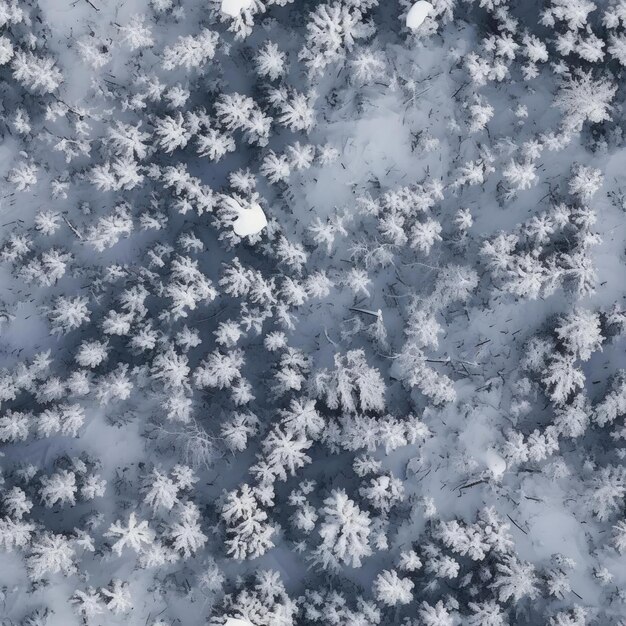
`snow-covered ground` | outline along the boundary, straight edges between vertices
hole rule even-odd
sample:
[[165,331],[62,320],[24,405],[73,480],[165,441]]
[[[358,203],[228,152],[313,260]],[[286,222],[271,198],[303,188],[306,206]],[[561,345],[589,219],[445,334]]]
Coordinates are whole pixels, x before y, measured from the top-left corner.
[[626,622],[626,467],[626,362],[625,351],[626,157],[622,130],[626,36],[626,9],[620,2],[399,1],[179,0],[0,0],[1,125],[0,370],[0,589],[1,623],[35,626],[101,625],[354,626],[623,626]]

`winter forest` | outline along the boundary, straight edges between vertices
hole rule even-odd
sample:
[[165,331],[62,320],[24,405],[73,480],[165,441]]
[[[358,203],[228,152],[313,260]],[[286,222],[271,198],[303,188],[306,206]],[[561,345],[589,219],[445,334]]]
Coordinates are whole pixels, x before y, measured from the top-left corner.
[[0,626],[626,626],[626,414],[626,0],[0,0]]

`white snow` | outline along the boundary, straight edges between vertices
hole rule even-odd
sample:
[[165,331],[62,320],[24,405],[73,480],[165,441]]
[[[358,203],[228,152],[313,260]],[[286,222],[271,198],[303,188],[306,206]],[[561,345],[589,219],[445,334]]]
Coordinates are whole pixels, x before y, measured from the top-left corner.
[[221,11],[225,14],[234,17],[238,16],[242,11],[249,8],[252,4],[254,0],[222,0],[221,7]]
[[[109,273],[108,266],[139,267],[154,238],[142,230],[162,223],[160,215],[137,222],[136,234],[127,233],[101,254],[97,237],[80,233],[104,232],[107,217],[117,215],[117,194],[89,191],[81,174],[65,176],[68,167],[57,151],[65,152],[72,172],[101,165],[103,178],[110,171],[110,188],[125,188],[130,176],[118,171],[117,160],[130,171],[134,163],[147,168],[162,162],[159,148],[148,131],[154,115],[166,127],[161,105],[148,98],[143,109],[144,86],[133,83],[137,63],[147,72],[156,61],[152,53],[140,58],[127,41],[107,47],[108,64],[95,69],[87,61],[100,53],[88,35],[96,25],[102,42],[121,36],[116,25],[129,23],[133,15],[145,16],[139,28],[156,48],[178,50],[167,84],[195,85],[189,74],[198,75],[188,47],[211,46],[211,35],[197,32],[207,0],[185,0],[185,16],[175,13],[176,20],[161,18],[177,4],[172,0],[38,0],[19,4],[26,10],[32,3],[45,26],[45,49],[34,51],[53,58],[65,77],[56,97],[71,107],[69,117],[62,107],[42,115],[40,94],[27,94],[13,79],[5,81],[11,99],[22,101],[33,129],[15,132],[0,145],[0,179],[20,164],[39,166],[38,179],[29,193],[1,195],[0,284],[4,293],[1,303],[2,369],[11,368],[7,375],[0,374],[0,392],[15,379],[17,407],[33,404],[33,418],[13,420],[28,427],[27,439],[5,445],[8,481],[0,487],[0,500],[14,483],[38,494],[40,477],[49,481],[58,460],[84,454],[97,461],[99,479],[72,461],[78,505],[102,513],[104,529],[119,519],[126,525],[127,512],[120,510],[113,485],[120,468],[128,468],[127,499],[137,499],[137,512],[151,530],[161,529],[164,512],[156,512],[148,499],[134,489],[146,479],[141,464],[172,466],[187,461],[196,465],[197,478],[186,478],[184,501],[195,501],[200,508],[212,502],[224,488],[234,489],[247,479],[260,451],[265,462],[279,443],[264,435],[287,426],[287,415],[274,410],[300,398],[299,391],[284,384],[295,376],[310,380],[323,370],[339,382],[340,369],[327,369],[334,359],[344,358],[351,340],[364,350],[368,367],[376,369],[389,386],[385,411],[374,419],[389,430],[374,457],[381,465],[375,476],[384,479],[390,474],[403,480],[407,501],[416,502],[407,512],[400,503],[388,532],[397,534],[395,545],[413,545],[434,539],[430,528],[435,521],[456,521],[470,530],[480,508],[493,506],[516,544],[497,556],[497,562],[511,556],[534,565],[538,578],[560,576],[569,566],[563,558],[579,564],[566,572],[571,595],[533,604],[530,621],[544,624],[579,591],[600,623],[613,623],[625,604],[613,603],[614,588],[626,588],[626,561],[620,534],[608,529],[625,517],[621,498],[607,520],[594,518],[592,506],[612,506],[604,500],[607,492],[619,488],[623,462],[619,447],[597,457],[594,454],[597,423],[588,435],[579,434],[573,447],[551,451],[549,429],[562,408],[556,401],[547,406],[543,371],[535,384],[521,364],[529,338],[551,336],[550,349],[581,361],[577,366],[588,378],[577,399],[585,401],[571,409],[581,427],[588,421],[579,409],[595,413],[610,387],[605,383],[626,365],[625,336],[603,323],[576,326],[578,333],[601,329],[604,339],[587,361],[581,345],[556,331],[554,320],[563,319],[579,303],[596,320],[600,310],[607,318],[616,300],[622,301],[626,141],[599,130],[595,151],[577,131],[577,119],[563,121],[556,108],[550,106],[555,78],[546,67],[536,77],[522,83],[508,78],[475,94],[473,88],[463,88],[466,78],[481,82],[480,67],[469,77],[457,67],[456,55],[445,54],[451,45],[464,53],[482,52],[481,30],[453,20],[433,38],[444,7],[452,2],[404,0],[402,17],[391,22],[378,21],[382,40],[395,40],[403,29],[409,40],[384,49],[400,80],[412,85],[418,77],[426,89],[413,93],[407,106],[407,91],[378,88],[369,83],[381,69],[362,70],[365,85],[355,99],[356,85],[330,70],[314,75],[320,44],[307,34],[306,24],[324,16],[323,2],[307,3],[321,12],[292,24],[288,11],[277,11],[270,30],[261,18],[263,4],[283,4],[290,0],[211,0],[233,33],[233,43],[219,49],[211,65],[218,69],[224,93],[255,94],[257,85],[267,79],[257,76],[259,47],[263,46],[266,67],[283,67],[283,54],[291,58],[290,86],[308,99],[318,90],[316,118],[318,122],[310,148],[320,146],[320,158],[310,163],[291,142],[296,139],[272,123],[267,137],[245,135],[233,154],[206,170],[189,150],[176,149],[166,161],[176,168],[168,178],[164,207],[175,201],[182,211],[194,204],[195,175],[209,185],[220,203],[219,226],[231,237],[265,239],[262,246],[250,246],[245,253],[229,245],[213,246],[202,255],[202,243],[214,241],[213,224],[206,225],[206,214],[185,214],[185,237],[179,237],[182,218],[174,220],[157,235],[165,255],[161,280],[144,280],[143,273]],[[154,568],[131,567],[131,549],[121,562],[76,551],[77,580],[57,576],[33,594],[25,592],[32,546],[8,553],[0,546],[0,586],[7,620],[20,624],[35,606],[47,607],[52,611],[48,626],[76,625],[81,619],[72,612],[86,610],[84,605],[68,601],[75,591],[88,591],[97,610],[119,574],[134,596],[134,615],[104,613],[97,622],[114,626],[151,623],[150,615],[162,611],[166,623],[198,624],[220,615],[218,621],[226,626],[256,626],[233,608],[242,604],[218,604],[208,609],[205,603],[186,601],[168,588],[156,597],[151,592]],[[88,340],[101,336],[101,307],[116,306],[122,289],[133,309],[141,309],[145,284],[152,302],[155,328],[160,336],[172,337],[177,350],[159,342],[153,355],[138,359],[136,373],[120,374],[119,383],[107,382],[109,369],[123,366],[128,360],[121,346],[107,352],[107,364],[93,374],[93,384],[79,382],[89,364],[74,351],[79,337],[63,339],[49,333],[54,324],[42,312],[58,296],[82,296],[82,276],[71,269],[85,266],[102,289],[85,292],[94,308],[91,320],[72,332]],[[204,391],[187,389],[186,380],[201,372],[225,403],[245,401],[247,382],[237,368],[238,357],[224,354],[233,343],[247,358],[251,395],[271,364],[280,388],[280,398],[268,400],[268,411],[262,411],[257,433],[239,441],[233,463],[227,469],[209,459],[203,425],[191,428],[184,423],[193,419]],[[498,233],[521,239],[510,256],[512,266],[532,277],[553,271],[552,251],[571,256],[577,271],[598,273],[597,291],[580,297],[559,288],[536,298],[507,273],[507,295],[492,280],[481,280],[470,300],[448,304],[448,284],[440,280],[449,264],[479,270],[484,263],[477,254]],[[557,211],[539,183],[506,198],[506,211],[495,200],[501,176],[506,178],[509,157],[490,138],[512,136],[520,142],[524,162],[540,162],[540,146],[535,145],[534,137],[554,135],[546,169],[537,167],[536,176],[570,190],[574,163],[604,175],[604,190],[592,200],[596,217],[565,199]],[[280,534],[271,539],[277,544],[256,562],[242,563],[217,553],[216,580],[223,576],[229,589],[254,603],[265,602],[264,596],[242,579],[258,567],[277,571],[287,583],[289,593],[326,585],[324,574],[308,577],[302,556],[291,550]],[[459,226],[453,233],[444,228],[428,260],[422,249],[416,264],[404,262],[413,258],[420,239],[409,242],[397,230],[405,222],[405,186],[416,171],[429,172],[422,189],[410,191],[421,206],[435,202],[443,224],[458,218],[459,195],[470,210],[473,226]],[[386,358],[422,321],[430,326],[423,334],[433,389],[445,389],[444,373],[451,380],[457,400],[443,406],[417,389],[398,395],[396,369],[401,359]],[[311,356],[311,372],[301,372],[283,365],[286,336],[281,331],[265,344],[254,333],[241,333],[237,327],[248,326],[257,314],[245,309],[252,298],[275,296],[279,310],[264,323],[264,335],[293,319],[293,330],[288,333],[294,361],[300,352]],[[24,522],[41,524],[41,531],[72,532],[79,511],[69,504],[69,495],[46,512],[24,513]],[[198,578],[215,546],[203,543],[211,528],[203,522],[197,530],[180,528],[181,545],[190,544],[193,535],[199,547],[183,554],[190,572]],[[397,552],[380,550],[357,570],[345,572],[366,594],[380,573],[394,568]],[[291,165],[293,148],[294,173],[277,188],[261,180],[256,142]],[[424,441],[400,445],[402,422],[388,416],[422,413],[428,434]],[[172,431],[159,425],[158,445],[145,445],[146,429],[164,396],[155,380],[170,384],[164,418],[172,422]],[[87,418],[77,437],[65,436],[65,404],[57,394],[72,393]],[[331,471],[353,473],[343,455],[334,455],[331,468],[316,461],[291,480],[322,478]],[[25,356],[48,350],[63,357],[49,366],[31,369],[38,384],[31,386],[22,365]],[[281,526],[294,512],[280,489],[274,505],[259,504],[259,511],[271,508],[270,519]],[[40,38],[39,28],[29,36],[25,24],[3,33],[17,50]],[[197,262],[197,282],[182,284],[172,276],[179,253],[185,257],[179,267]],[[218,162],[220,146],[239,138],[240,130],[224,128],[211,138],[207,127],[207,146],[215,141],[214,162]],[[208,292],[206,280],[224,282],[225,303],[208,304],[197,300]],[[53,236],[31,226],[45,199],[47,219],[60,225]],[[178,505],[162,529],[170,542],[180,515],[195,515],[196,509]],[[352,476],[345,494],[360,503],[360,482],[368,494],[371,476]],[[236,378],[222,392],[217,387],[219,376],[207,373],[214,365],[231,368]],[[126,325],[127,311],[117,315],[119,332],[131,336],[143,326],[139,315]],[[140,184],[144,194],[163,195],[165,180],[144,176]],[[105,493],[84,504],[90,489],[82,487],[92,478],[109,481]],[[518,15],[521,28],[510,36],[522,43],[525,31],[543,33],[543,27],[525,23],[531,12]],[[368,261],[371,252],[390,249],[393,271]],[[255,103],[250,115],[281,116],[265,97]],[[264,608],[288,621],[301,619],[299,614],[289,617],[291,601]],[[330,493],[325,484],[316,484],[311,505],[318,511]],[[76,139],[86,146],[107,143],[107,150],[74,155],[72,147]],[[184,104],[185,94],[172,95],[176,109],[169,116],[196,114]],[[202,365],[205,350],[192,349],[201,341],[213,348],[216,336],[215,361]],[[101,405],[100,397],[129,395],[126,406]],[[525,270],[521,262],[529,251],[540,253],[541,264]],[[459,156],[457,135],[468,125],[474,140],[464,142]],[[594,254],[575,259],[596,238],[605,240]],[[38,471],[33,479],[13,473],[12,463]],[[64,277],[53,280],[67,250],[71,259]],[[246,279],[267,281],[258,292],[247,294]],[[321,149],[338,148],[340,163],[322,158]],[[92,78],[100,85],[113,75],[118,89],[93,89]],[[65,147],[48,145],[48,126],[55,137],[68,137]],[[272,218],[280,225],[280,238],[273,236],[273,227],[263,207],[272,206]],[[347,274],[344,258],[356,250],[353,269],[364,273]],[[478,27],[493,18],[487,10],[472,16]],[[495,112],[484,125],[471,107]],[[328,393],[312,398],[322,412],[331,399]],[[306,443],[294,441],[289,453],[304,455]],[[189,107],[205,95],[189,86]],[[462,559],[459,577],[475,569],[468,559]],[[115,141],[107,134],[110,126],[124,121]],[[606,567],[615,580],[607,585],[597,573]],[[79,125],[73,111],[89,111],[89,120]],[[472,620],[461,606],[455,619],[462,624]],[[337,433],[352,450],[354,432]],[[415,302],[417,322],[408,318],[407,302]],[[414,615],[419,594],[402,610]],[[304,48],[311,57],[298,66],[297,53]],[[101,531],[93,537],[97,556],[103,541]],[[224,320],[224,310],[240,311],[240,317]],[[354,220],[355,193],[364,204]],[[174,493],[167,476],[163,477],[163,493]],[[416,234],[429,231],[420,214]],[[355,289],[369,296],[355,306]],[[411,129],[424,129],[417,147]],[[528,599],[506,611],[527,610]],[[519,60],[506,59],[515,77]],[[378,242],[377,233],[389,233],[389,243]],[[447,126],[447,120],[458,119],[460,131]],[[397,579],[398,585],[411,583],[409,573]],[[583,472],[591,457],[598,470]],[[209,433],[222,424],[205,420]],[[499,115],[502,111],[523,110],[523,115]],[[0,439],[10,432],[0,419]],[[573,272],[568,262],[554,273]],[[185,320],[191,327],[180,328],[188,310],[196,309]],[[355,388],[355,403],[367,389]],[[583,182],[574,196],[593,186]],[[310,302],[300,289],[312,287]],[[553,617],[559,623],[572,623],[569,617]],[[239,540],[232,523],[232,545]],[[380,518],[371,512],[374,531]],[[480,593],[490,603],[488,586]],[[149,346],[148,334],[137,345]],[[315,522],[315,533],[328,526]],[[252,539],[243,549],[251,556]],[[129,110],[127,97],[138,98]],[[432,593],[432,605],[439,600],[439,592]],[[221,443],[212,458],[221,458]],[[502,587],[493,586],[496,601]],[[389,336],[386,349],[383,321]],[[524,493],[518,500],[506,494]],[[373,189],[372,180],[379,181],[380,189]],[[619,308],[614,317],[621,328]],[[242,177],[230,169],[241,168]],[[606,468],[609,480],[599,473]]]
[[431,3],[424,0],[420,0],[413,4],[406,17],[406,26],[411,29],[414,30],[420,27],[421,25],[429,15],[433,9],[433,5]]
[[488,449],[485,454],[484,457],[486,464],[494,479],[500,479],[506,470],[507,466],[506,461],[498,454],[492,449]]
[[230,209],[234,211],[238,216],[233,223],[233,227],[234,231],[239,237],[243,237],[256,234],[262,231],[267,225],[267,219],[260,205],[255,202],[251,202],[248,208],[244,208],[241,204],[232,198],[226,198],[225,201]]

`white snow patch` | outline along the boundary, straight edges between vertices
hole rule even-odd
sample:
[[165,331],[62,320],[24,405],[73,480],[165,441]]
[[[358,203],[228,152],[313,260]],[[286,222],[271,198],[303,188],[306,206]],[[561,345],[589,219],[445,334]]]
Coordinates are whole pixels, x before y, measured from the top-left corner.
[[409,11],[406,18],[406,26],[413,30],[418,29],[428,16],[429,16],[433,9],[433,5],[431,3],[424,0],[420,0],[415,2]]
[[246,209],[233,198],[227,197],[224,201],[232,211],[238,215],[233,224],[234,233],[241,237],[249,236],[261,232],[267,225],[267,219],[260,205],[252,201]]
[[500,479],[506,470],[507,466],[506,461],[498,454],[492,449],[488,449],[484,456],[484,460],[494,479]]
[[252,623],[246,620],[234,618],[227,618],[227,620],[224,625],[225,626],[254,626]]
[[221,6],[221,10],[223,13],[232,17],[236,17],[244,10],[250,8],[254,0],[222,0]]

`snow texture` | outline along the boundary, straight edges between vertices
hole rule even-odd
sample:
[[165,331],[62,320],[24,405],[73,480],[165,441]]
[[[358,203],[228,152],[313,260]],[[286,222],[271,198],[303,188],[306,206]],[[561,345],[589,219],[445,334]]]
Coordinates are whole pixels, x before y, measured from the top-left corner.
[[222,0],[221,5],[221,11],[225,14],[229,16],[234,17],[238,16],[245,10],[250,8],[253,4],[255,0]]
[[236,235],[242,238],[248,236],[255,235],[261,232],[267,225],[267,219],[260,205],[256,202],[252,202],[249,207],[243,207],[236,201],[228,197],[225,201],[227,205],[237,216],[233,223],[233,229]]
[[410,0],[0,0],[0,626],[624,626],[626,622],[626,167],[626,3],[622,0],[435,0],[415,3]]
[[413,4],[409,10],[406,17],[406,24],[407,28],[414,30],[418,29],[423,23],[433,10],[433,5],[425,0],[419,0]]

